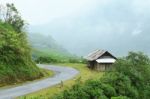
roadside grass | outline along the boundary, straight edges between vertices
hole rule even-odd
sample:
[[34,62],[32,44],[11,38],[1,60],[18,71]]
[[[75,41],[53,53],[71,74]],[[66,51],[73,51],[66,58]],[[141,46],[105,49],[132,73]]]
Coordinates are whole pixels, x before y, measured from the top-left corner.
[[56,74],[51,70],[44,69],[42,68],[41,70],[44,75],[44,77],[40,79],[42,79],[45,78],[54,76]]
[[80,81],[82,83],[84,83],[86,80],[91,79],[99,79],[104,73],[105,72],[100,72],[92,70],[90,70],[90,69],[86,67],[86,64],[72,63],[61,63],[59,64],[54,64],[56,65],[63,66],[72,67],[78,70],[79,70],[80,73],[74,78],[70,80],[68,80],[64,82],[60,82],[60,84],[44,89],[41,90],[34,93],[28,94],[28,95],[17,98],[18,99],[53,99],[54,96],[59,93],[69,88],[77,82]]
[[43,74],[44,76],[38,79],[32,80],[33,81],[20,82],[22,81],[19,82],[7,85],[7,84],[4,86],[0,87],[0,89],[12,88],[13,87],[19,86],[25,84],[31,83],[32,82],[36,82],[43,79],[54,76],[55,73],[53,71],[41,68],[40,69],[40,70]]

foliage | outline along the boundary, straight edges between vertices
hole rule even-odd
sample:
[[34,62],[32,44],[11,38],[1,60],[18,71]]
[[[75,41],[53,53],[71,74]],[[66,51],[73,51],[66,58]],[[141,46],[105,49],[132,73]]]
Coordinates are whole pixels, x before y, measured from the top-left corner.
[[[103,72],[99,72],[92,70],[88,68],[87,68],[86,64],[76,63],[59,63],[54,65],[63,66],[71,67],[77,69],[80,73],[73,79],[68,80],[63,82],[63,88],[61,82],[59,83],[61,84],[55,85],[55,86],[40,90],[40,91],[26,95],[26,99],[53,99],[53,98],[57,92],[58,93],[59,93],[67,89],[72,87],[75,83],[78,83],[83,84],[86,80],[91,79],[98,79],[103,76],[104,73]],[[25,96],[24,97],[20,97],[17,99],[24,99],[25,97]]]
[[[21,23],[17,23],[17,19],[14,18],[13,16],[14,16],[18,13],[13,4],[7,4],[7,14],[9,15],[6,15],[5,21],[1,21],[0,24],[0,40],[1,38],[0,45],[0,82],[0,86],[4,86],[3,85],[17,82],[21,82],[27,80],[32,80],[39,77],[43,76],[43,75],[39,69],[31,59],[30,48],[27,41],[25,32],[21,30],[21,28],[16,27],[16,26]],[[16,28],[18,29],[20,30],[16,30]],[[11,13],[15,12],[14,13],[14,14]],[[14,22],[16,23],[13,23]]]
[[35,60],[37,63],[54,63],[58,62],[57,59],[55,59],[51,57],[40,57]]
[[77,57],[73,57],[63,56],[65,57],[57,56],[40,56],[42,57],[37,57],[39,58],[35,59],[35,62],[40,63],[84,63],[87,62],[83,59]]
[[20,32],[21,32],[25,24],[24,20],[23,20],[19,14],[19,13],[15,6],[13,5],[15,4],[11,4],[7,3],[6,6],[0,5],[0,20],[3,21],[3,22],[11,25],[15,31],[19,33]]
[[81,57],[80,59],[80,57],[69,54],[64,54],[55,50],[50,49],[52,50],[38,50],[40,49],[36,50],[38,49],[33,49],[32,53],[33,61],[34,59],[36,63],[86,63],[86,60]]
[[136,53],[137,52],[129,52],[129,55],[126,57],[119,59],[118,60],[114,65],[115,69],[111,72],[106,73],[100,80],[89,80],[84,84],[78,83],[76,84],[71,88],[62,92],[62,93],[55,96],[54,99],[149,99],[150,95],[150,60],[147,56],[140,52]]

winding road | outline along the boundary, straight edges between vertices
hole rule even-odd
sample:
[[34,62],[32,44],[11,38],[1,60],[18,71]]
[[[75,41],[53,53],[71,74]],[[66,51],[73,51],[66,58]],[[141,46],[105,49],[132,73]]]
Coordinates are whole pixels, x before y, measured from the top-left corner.
[[39,81],[26,84],[11,88],[7,89],[0,89],[0,99],[14,99],[16,97],[24,95],[40,90],[48,87],[53,86],[60,83],[62,81],[64,81],[72,78],[76,76],[76,75],[80,72],[75,69],[70,67],[57,66],[51,65],[45,65],[39,64],[37,65],[41,68],[43,68],[54,71],[55,72],[55,76],[44,79]]

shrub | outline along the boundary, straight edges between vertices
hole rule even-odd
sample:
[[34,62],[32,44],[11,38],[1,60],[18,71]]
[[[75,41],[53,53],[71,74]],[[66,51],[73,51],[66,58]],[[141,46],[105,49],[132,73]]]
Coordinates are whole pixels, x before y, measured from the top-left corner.
[[136,53],[134,52],[130,52],[128,56],[123,58],[119,59],[114,65],[115,68],[113,72],[108,72],[99,80],[89,80],[84,83],[85,84],[78,83],[71,88],[63,92],[59,95],[54,98],[57,99],[149,99],[150,95],[150,62],[148,57],[142,53],[140,52]]
[[[11,17],[11,20],[8,20],[14,22],[11,24],[6,20],[4,21],[0,19],[0,41],[1,39],[0,44],[0,86],[4,86],[3,85],[12,83],[25,81],[28,80],[32,80],[39,77],[43,76],[43,75],[38,67],[36,67],[35,63],[32,61],[30,51],[30,47],[27,41],[25,32],[21,30],[24,27],[22,26],[19,28],[15,26],[19,26],[13,21],[17,21],[15,22],[21,21],[20,17],[19,16],[20,21],[18,20],[13,19],[13,17]],[[11,10],[15,9],[16,12],[16,9],[13,4],[7,4],[8,9],[10,10],[7,14],[15,13]],[[18,12],[17,13],[18,15]]]

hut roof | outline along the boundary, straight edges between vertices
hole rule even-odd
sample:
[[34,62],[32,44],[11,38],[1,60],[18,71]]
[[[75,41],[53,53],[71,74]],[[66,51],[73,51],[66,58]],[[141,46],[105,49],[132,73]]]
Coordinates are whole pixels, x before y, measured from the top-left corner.
[[107,53],[112,57],[115,59],[118,59],[116,57],[111,54],[107,51],[103,50],[96,50],[94,51],[89,54],[87,54],[89,55],[84,58],[88,60],[88,61],[92,61],[96,60],[102,56],[106,53]]

